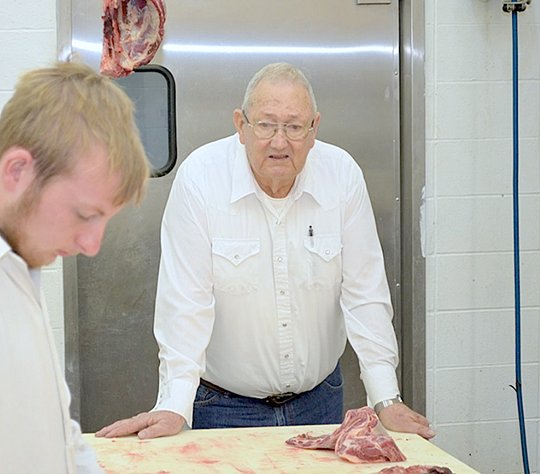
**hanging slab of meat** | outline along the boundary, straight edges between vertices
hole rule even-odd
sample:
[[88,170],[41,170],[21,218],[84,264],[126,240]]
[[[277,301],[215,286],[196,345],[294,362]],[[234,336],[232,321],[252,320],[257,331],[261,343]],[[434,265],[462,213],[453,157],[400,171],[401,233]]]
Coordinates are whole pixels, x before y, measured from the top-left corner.
[[347,411],[343,423],[332,433],[322,436],[312,436],[308,433],[301,434],[286,441],[287,444],[304,449],[333,449],[339,457],[353,463],[367,463],[404,461],[406,459],[391,437],[385,433],[373,409],[366,407]]
[[451,470],[445,467],[435,466],[431,466],[415,465],[407,467],[397,466],[383,469],[377,474],[453,474]]
[[102,74],[112,77],[121,77],[129,75],[135,68],[149,63],[157,51],[162,41],[164,33],[164,26],[166,14],[164,0],[104,0],[103,5],[104,10],[103,21],[103,47],[100,68]]

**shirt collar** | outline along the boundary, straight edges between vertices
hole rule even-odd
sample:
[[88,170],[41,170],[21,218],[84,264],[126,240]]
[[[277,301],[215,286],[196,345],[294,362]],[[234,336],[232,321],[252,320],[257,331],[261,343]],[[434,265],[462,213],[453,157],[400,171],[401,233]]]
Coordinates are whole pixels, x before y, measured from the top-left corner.
[[329,191],[330,187],[326,186],[320,181],[320,177],[327,175],[327,170],[321,169],[322,162],[317,140],[308,155],[304,168],[297,178],[297,184],[293,189],[297,194],[294,199],[299,198],[302,193],[307,193],[323,208],[328,209],[335,206],[335,196],[332,196]]
[[[0,234],[0,260],[5,257],[10,258],[12,258],[16,261],[20,262],[28,272],[36,288],[40,288],[41,284],[41,268],[36,268],[32,269],[28,268],[27,264],[20,256],[16,254],[6,240]],[[11,254],[11,257],[7,256]]]
[[240,143],[238,134],[235,134],[236,144],[232,175],[231,200],[231,204],[232,204],[245,197],[248,195],[256,193],[256,183],[251,170],[244,145]]
[[8,243],[5,240],[1,234],[0,237],[0,258],[4,257],[4,255],[5,255],[12,250]]
[[[325,186],[315,182],[315,176],[317,169],[320,165],[318,159],[319,155],[316,142],[315,146],[309,152],[304,168],[298,176],[291,191],[292,196],[294,200],[299,199],[303,193],[310,194],[320,206],[324,208],[332,208],[334,201],[327,191]],[[251,170],[244,145],[239,142],[238,134],[236,134],[237,139],[233,169],[232,179],[231,204],[251,194],[256,194],[257,190],[257,184]]]

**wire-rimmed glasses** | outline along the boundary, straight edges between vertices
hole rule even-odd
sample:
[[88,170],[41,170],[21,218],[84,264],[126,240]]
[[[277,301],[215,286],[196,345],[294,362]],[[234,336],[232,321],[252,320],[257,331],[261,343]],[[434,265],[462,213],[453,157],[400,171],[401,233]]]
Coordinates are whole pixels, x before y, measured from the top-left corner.
[[309,126],[295,123],[278,123],[263,121],[259,121],[252,124],[247,117],[245,111],[242,111],[247,124],[253,131],[256,137],[262,139],[269,139],[273,138],[279,129],[282,129],[289,140],[296,141],[305,139],[308,134],[313,130],[314,119]]

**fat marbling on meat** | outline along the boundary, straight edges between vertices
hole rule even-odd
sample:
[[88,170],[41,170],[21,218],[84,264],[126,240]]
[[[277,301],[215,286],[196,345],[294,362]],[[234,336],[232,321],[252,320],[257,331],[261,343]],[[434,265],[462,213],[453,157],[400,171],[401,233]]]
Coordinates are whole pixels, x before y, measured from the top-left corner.
[[313,436],[308,433],[301,434],[286,441],[287,444],[304,449],[333,449],[339,457],[353,463],[368,463],[406,461],[406,459],[391,437],[385,433],[379,426],[379,421],[374,411],[369,407],[364,407],[347,411],[343,423],[333,432],[327,435],[319,436]]

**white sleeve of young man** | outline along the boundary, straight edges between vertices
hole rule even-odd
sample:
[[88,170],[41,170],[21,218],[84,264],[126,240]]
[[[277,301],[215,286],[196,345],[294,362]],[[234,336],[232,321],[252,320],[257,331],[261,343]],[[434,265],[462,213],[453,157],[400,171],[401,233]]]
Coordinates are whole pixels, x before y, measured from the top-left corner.
[[99,465],[94,451],[84,440],[82,436],[80,426],[76,421],[72,420],[71,423],[71,435],[74,445],[74,449],[76,469],[77,474],[104,474],[105,472]]

